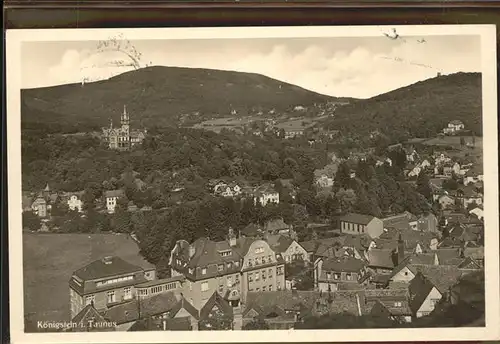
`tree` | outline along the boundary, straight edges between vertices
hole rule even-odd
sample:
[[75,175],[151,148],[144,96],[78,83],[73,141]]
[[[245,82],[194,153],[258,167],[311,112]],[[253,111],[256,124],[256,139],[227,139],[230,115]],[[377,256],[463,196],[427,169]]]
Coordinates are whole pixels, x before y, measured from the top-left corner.
[[31,211],[26,211],[22,213],[22,222],[23,228],[25,228],[32,231],[36,231],[40,229],[41,225],[41,221],[39,217],[34,213]]
[[432,199],[432,190],[430,186],[430,182],[429,178],[426,173],[422,171],[418,176],[416,183],[416,190],[427,199],[430,200]]
[[269,329],[269,325],[263,319],[259,318],[257,318],[246,324],[241,328],[244,330],[267,330]]

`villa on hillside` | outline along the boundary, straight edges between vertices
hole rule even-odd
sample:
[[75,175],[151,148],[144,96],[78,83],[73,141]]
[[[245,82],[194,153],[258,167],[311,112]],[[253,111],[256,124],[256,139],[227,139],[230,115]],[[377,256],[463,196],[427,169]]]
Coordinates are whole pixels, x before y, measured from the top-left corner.
[[454,120],[450,122],[449,122],[447,127],[443,129],[443,133],[446,134],[453,134],[459,131],[464,130],[465,127],[463,122],[459,120]]

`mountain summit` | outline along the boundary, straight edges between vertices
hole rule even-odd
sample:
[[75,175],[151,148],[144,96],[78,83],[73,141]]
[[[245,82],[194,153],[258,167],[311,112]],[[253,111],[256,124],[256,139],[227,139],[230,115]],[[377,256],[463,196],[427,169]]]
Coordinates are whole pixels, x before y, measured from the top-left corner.
[[267,114],[271,111],[277,113],[289,110],[296,106],[309,106],[315,103],[335,102],[339,99],[310,91],[290,84],[257,74],[228,71],[192,68],[162,67],[157,66],[124,73],[106,80],[83,84],[74,84],[22,90],[23,122],[66,122],[70,123],[87,122],[102,125],[109,124],[109,118],[117,119],[125,103],[129,110],[132,122],[148,125],[175,124],[181,117],[190,116],[201,120],[214,117],[241,116],[260,113]]

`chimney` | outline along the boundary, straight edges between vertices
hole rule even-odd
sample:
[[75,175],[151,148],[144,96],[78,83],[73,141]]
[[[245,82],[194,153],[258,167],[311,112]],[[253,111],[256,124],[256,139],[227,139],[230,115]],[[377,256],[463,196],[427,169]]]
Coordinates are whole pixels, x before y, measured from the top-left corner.
[[112,258],[111,256],[107,256],[103,258],[102,261],[103,263],[107,265],[112,264]]
[[403,261],[405,256],[404,247],[404,241],[402,240],[402,236],[400,232],[398,240],[397,257],[397,264],[399,264]]
[[235,247],[237,243],[236,236],[232,227],[229,227],[228,232],[229,245],[232,247]]
[[194,256],[195,252],[195,247],[193,245],[189,245],[189,258],[192,258]]

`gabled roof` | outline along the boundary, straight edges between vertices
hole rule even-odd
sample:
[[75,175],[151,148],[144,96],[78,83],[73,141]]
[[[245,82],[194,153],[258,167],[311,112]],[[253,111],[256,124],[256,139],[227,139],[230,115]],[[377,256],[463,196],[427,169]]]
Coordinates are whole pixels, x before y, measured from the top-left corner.
[[286,251],[294,241],[294,240],[289,237],[282,235],[277,234],[279,235],[270,235],[267,237],[267,241],[270,246],[274,251],[278,253],[282,253]]
[[102,259],[96,260],[87,265],[86,266],[75,271],[74,274],[83,280],[91,280],[115,276],[125,274],[131,274],[143,271],[141,267],[131,264],[125,261],[119,257],[114,256],[110,257],[105,257]]
[[373,267],[377,267],[391,269],[395,266],[393,258],[393,249],[380,249],[374,248],[367,251],[368,266]]
[[199,313],[199,317],[200,321],[206,320],[211,312],[215,306],[226,316],[231,317],[233,316],[233,310],[230,304],[225,300],[216,292],[214,292],[211,297],[210,297],[202,308]]
[[109,190],[104,192],[104,196],[107,198],[112,197],[121,197],[125,196],[125,192],[123,190],[119,189],[117,190]]
[[164,293],[161,293],[141,300],[140,305],[140,313],[141,317],[148,316],[153,316],[161,314],[166,312],[170,312],[179,302],[178,297],[174,292],[168,292]]
[[87,324],[89,320],[99,323],[103,323],[107,321],[94,307],[92,304],[89,304],[83,308],[72,320],[72,322],[79,324]]
[[140,309],[138,300],[131,300],[131,301],[124,303],[119,304],[115,306],[109,308],[102,312],[102,316],[112,322],[114,322],[118,325],[135,321],[140,318]]
[[338,220],[345,222],[366,225],[370,222],[375,218],[374,216],[362,214],[354,213],[350,213],[340,217],[340,219]]
[[288,229],[291,227],[285,223],[282,218],[278,218],[280,219],[274,219],[269,221],[265,223],[264,228],[264,230],[272,232],[272,231],[276,231],[284,229]]
[[364,261],[351,257],[345,256],[340,258],[329,258],[324,261],[322,269],[326,271],[339,272],[358,272],[364,268],[366,263]]
[[453,121],[449,122],[449,124],[456,125],[463,125],[463,122],[459,120],[451,120]]
[[432,251],[438,256],[439,264],[442,265],[453,265],[455,264],[451,264],[455,258],[460,258],[460,250],[456,248],[439,248],[438,250]]
[[463,253],[465,257],[469,257],[475,259],[483,260],[484,258],[484,247],[482,246],[478,246],[480,247],[465,247],[463,251]]
[[182,296],[175,306],[170,310],[170,317],[175,317],[175,316],[181,309],[185,309],[190,315],[196,319],[199,319],[199,313],[197,309],[188,301]]
[[425,300],[434,287],[433,283],[423,275],[421,273],[417,273],[415,277],[411,282],[409,286],[410,300],[410,308],[414,314],[419,310],[422,304]]

